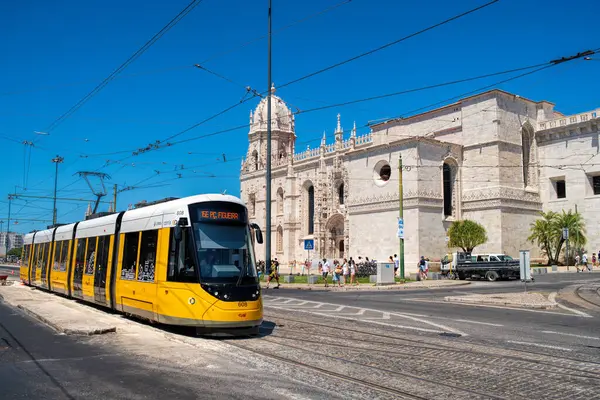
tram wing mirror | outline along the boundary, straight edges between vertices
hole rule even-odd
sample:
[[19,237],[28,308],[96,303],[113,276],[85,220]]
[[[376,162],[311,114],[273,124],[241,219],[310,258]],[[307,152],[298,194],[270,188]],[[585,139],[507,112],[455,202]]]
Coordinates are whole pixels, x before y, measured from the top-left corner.
[[256,241],[258,244],[262,244],[263,242],[263,237],[262,232],[260,228],[257,224],[253,223],[251,225],[252,229],[254,229],[255,233]]
[[177,224],[174,228],[174,237],[176,241],[181,241],[182,237],[183,228],[181,227],[189,225],[188,224],[188,219],[186,218],[180,218],[177,223]]

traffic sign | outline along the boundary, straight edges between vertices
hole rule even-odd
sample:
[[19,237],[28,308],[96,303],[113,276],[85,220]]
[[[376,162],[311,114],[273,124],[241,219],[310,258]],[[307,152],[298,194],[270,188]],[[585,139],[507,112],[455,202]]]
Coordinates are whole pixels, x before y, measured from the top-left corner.
[[563,228],[562,231],[562,236],[563,240],[567,240],[569,237],[569,229],[567,228]]
[[403,229],[404,227],[404,222],[403,218],[398,218],[398,229]]
[[404,239],[404,228],[398,228],[397,235],[398,238],[403,239]]
[[305,239],[304,242],[304,249],[307,250],[314,250],[314,239]]

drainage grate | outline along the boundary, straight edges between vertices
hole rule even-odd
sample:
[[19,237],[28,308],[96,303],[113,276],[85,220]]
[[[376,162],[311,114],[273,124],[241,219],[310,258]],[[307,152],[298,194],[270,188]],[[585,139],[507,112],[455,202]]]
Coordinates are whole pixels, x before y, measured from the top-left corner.
[[462,335],[460,334],[448,332],[444,332],[439,334],[440,336],[454,338],[461,337]]

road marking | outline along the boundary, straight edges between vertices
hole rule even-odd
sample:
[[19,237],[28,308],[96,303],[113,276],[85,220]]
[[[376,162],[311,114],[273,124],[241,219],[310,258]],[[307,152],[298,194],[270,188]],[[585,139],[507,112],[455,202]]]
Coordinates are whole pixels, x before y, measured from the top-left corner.
[[336,315],[349,316],[355,316],[362,315],[367,311],[364,309],[359,309],[358,312],[354,313],[339,313]]
[[499,324],[489,323],[476,321],[463,319],[457,319],[453,321],[462,322],[476,324],[486,325],[489,326],[502,327],[505,325]]
[[[532,309],[501,306],[482,304],[463,303],[459,302],[453,303],[449,303],[445,301],[431,300],[427,300],[416,298],[405,299],[398,299],[401,301],[414,301],[434,303],[438,303],[442,304],[460,306],[475,307],[494,308],[528,312],[532,312],[546,314],[551,314],[564,316],[581,317],[593,318],[589,315],[584,313],[579,314],[578,310],[568,309],[576,314],[570,314],[552,311],[548,311],[541,309]],[[558,306],[560,307],[560,303]]]
[[573,351],[572,349],[563,347],[548,345],[541,344],[528,342],[512,341],[507,341],[508,343],[524,345],[533,346],[544,348],[548,348],[553,349],[567,351]]
[[548,297],[549,301],[556,303],[558,307],[578,315],[582,317],[588,318],[592,318],[592,316],[582,311],[573,309],[568,307],[561,304],[556,301],[557,292],[552,292]]
[[[463,336],[468,336],[467,334],[458,330],[437,323],[431,322],[429,317],[418,318],[413,315],[402,313],[392,313],[374,309],[350,306],[341,306],[337,304],[312,301],[307,301],[309,304],[296,308],[296,304],[289,304],[294,300],[300,302],[305,302],[299,299],[287,299],[280,297],[263,296],[265,300],[264,307],[271,307],[282,310],[304,312],[327,317],[342,318],[371,323],[378,323],[373,320],[389,320],[391,316],[407,319],[437,328],[444,332],[450,332],[459,334]],[[391,324],[387,325],[401,328],[440,333],[440,331],[429,329],[404,326]],[[352,316],[361,315],[367,311],[381,314],[381,317],[359,318],[352,318]],[[350,311],[357,310],[359,314],[351,314],[348,317],[348,313],[340,314],[338,312],[344,309]],[[324,305],[335,307],[335,309],[325,309],[320,312],[314,312]],[[336,314],[327,314],[329,313],[338,313]],[[310,304],[314,305],[311,308]],[[278,301],[284,299],[284,301]]]
[[600,340],[600,337],[596,337],[586,336],[574,334],[565,333],[552,331],[542,331],[542,333],[554,334],[559,335],[570,336],[584,339],[599,340]]

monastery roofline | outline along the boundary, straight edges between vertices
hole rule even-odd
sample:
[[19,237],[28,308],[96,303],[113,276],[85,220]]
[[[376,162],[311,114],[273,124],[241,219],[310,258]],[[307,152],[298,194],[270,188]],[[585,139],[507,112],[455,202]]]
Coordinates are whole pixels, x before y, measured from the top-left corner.
[[396,118],[370,125],[372,129],[378,127],[391,123],[401,121],[405,121],[433,113],[438,112],[445,109],[453,107],[466,101],[470,100],[487,95],[491,93],[496,93],[511,96],[519,96],[519,98],[530,103],[535,104],[547,103],[554,106],[556,104],[545,100],[539,101],[535,101],[521,96],[516,94],[505,91],[501,89],[491,89],[491,90],[463,98],[457,101],[441,107],[432,110],[417,114],[404,118]]

